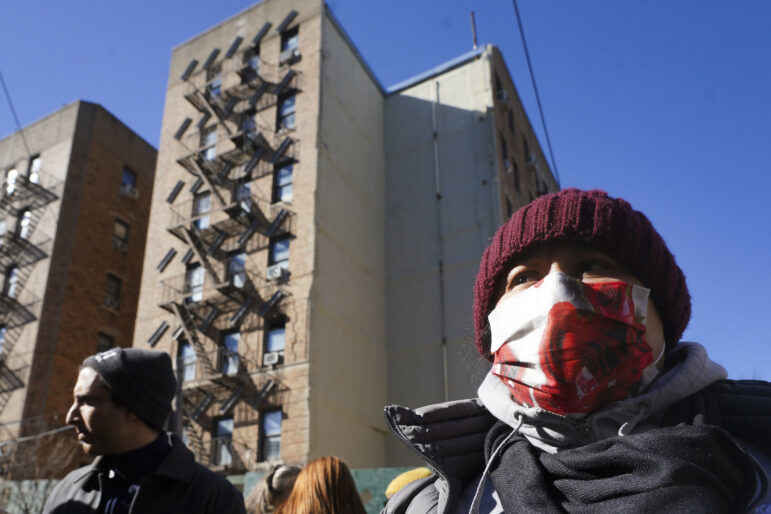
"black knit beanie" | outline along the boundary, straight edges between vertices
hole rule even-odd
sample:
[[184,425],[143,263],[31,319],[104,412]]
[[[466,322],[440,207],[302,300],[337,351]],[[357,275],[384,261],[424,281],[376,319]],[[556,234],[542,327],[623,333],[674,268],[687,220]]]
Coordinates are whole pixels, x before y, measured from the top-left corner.
[[150,426],[158,430],[163,430],[164,424],[172,409],[171,403],[176,391],[176,384],[170,356],[166,353],[132,348],[114,348],[88,357],[83,362],[83,366],[94,369],[119,401]]

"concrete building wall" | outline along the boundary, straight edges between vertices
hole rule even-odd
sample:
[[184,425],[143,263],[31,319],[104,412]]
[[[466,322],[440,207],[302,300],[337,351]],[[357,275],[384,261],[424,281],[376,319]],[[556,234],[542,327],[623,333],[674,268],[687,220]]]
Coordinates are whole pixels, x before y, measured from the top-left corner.
[[353,467],[374,467],[382,464],[386,429],[381,413],[386,396],[385,305],[385,184],[383,116],[384,96],[334,20],[328,16],[323,18],[320,113],[319,120],[317,182],[315,194],[315,259],[311,306],[310,356],[311,448],[310,457],[331,454],[339,455]]
[[[498,137],[508,123],[508,115],[496,99],[496,73],[506,88],[508,103],[536,155],[543,158],[500,54],[495,47],[487,47],[474,57],[416,80],[386,99],[387,235],[387,294],[388,402],[412,407],[473,396],[490,365],[474,351],[472,311],[474,281],[481,256],[495,230],[506,219],[510,201],[513,211],[528,201],[528,195],[535,192],[531,178],[516,188],[511,168],[505,165]],[[415,460],[395,438],[388,438],[386,464],[401,465]],[[506,159],[514,158],[525,167],[523,152],[512,144]],[[514,139],[514,134],[505,134],[506,139]]]

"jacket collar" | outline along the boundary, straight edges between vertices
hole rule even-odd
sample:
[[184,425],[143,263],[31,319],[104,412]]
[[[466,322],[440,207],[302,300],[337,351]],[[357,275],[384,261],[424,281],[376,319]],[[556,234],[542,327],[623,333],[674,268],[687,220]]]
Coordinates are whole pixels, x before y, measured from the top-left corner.
[[507,386],[491,373],[487,375],[478,391],[481,400],[494,416],[512,427],[517,426],[519,419],[524,419],[520,432],[535,446],[545,451],[553,453],[559,449],[573,447],[614,436],[644,431],[652,426],[644,422],[675,403],[726,377],[725,368],[710,360],[704,347],[696,343],[681,343],[668,355],[669,363],[667,370],[642,394],[614,403],[584,418],[573,419],[557,415],[539,408],[523,406],[512,402]]
[[[171,448],[151,476],[161,476],[180,481],[187,482],[191,480],[194,472],[194,457],[192,453],[176,435],[169,433],[168,435]],[[90,465],[86,466],[81,469],[82,473],[73,480],[74,484],[84,481],[83,488],[87,490],[98,488],[98,477],[99,473],[108,471],[109,459],[105,456],[98,456]]]

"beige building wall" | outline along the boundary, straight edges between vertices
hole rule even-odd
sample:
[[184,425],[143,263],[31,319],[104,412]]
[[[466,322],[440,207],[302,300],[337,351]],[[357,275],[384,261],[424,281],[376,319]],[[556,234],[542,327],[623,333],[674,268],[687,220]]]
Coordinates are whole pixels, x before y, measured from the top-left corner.
[[[498,141],[525,137],[541,159],[540,149],[497,48],[490,46],[400,87],[386,99],[387,323],[388,357],[388,402],[415,407],[450,400],[473,397],[490,365],[474,351],[472,314],[473,288],[479,260],[493,233],[512,211],[528,202],[535,185],[521,148],[511,144],[505,157]],[[417,461],[395,438],[387,439],[386,465],[403,465]],[[508,129],[510,107],[518,134]],[[496,76],[504,86],[507,95],[497,93]],[[512,158],[523,164],[516,172],[510,164]],[[543,172],[551,178],[545,159],[540,160]],[[553,178],[549,190],[557,190]],[[509,100],[501,105],[498,97]]]
[[383,93],[332,16],[324,16],[323,24],[317,180],[314,211],[315,245],[314,279],[311,297],[310,374],[311,457],[327,454],[339,455],[353,467],[376,467],[382,465],[386,431],[381,411],[386,398],[385,295],[385,169],[383,130]]
[[[319,0],[290,2],[261,2],[174,49],[167,90],[148,243],[134,346],[168,351],[174,358],[180,353],[180,341],[196,338],[197,360],[195,377],[185,381],[182,388],[185,432],[200,461],[226,473],[266,469],[274,463],[264,457],[262,424],[266,414],[277,409],[282,412],[280,461],[305,463],[310,451],[309,347],[311,339],[311,290],[314,277],[316,233],[315,210],[322,18],[322,4]],[[229,324],[234,308],[217,316],[208,331],[199,330],[210,304],[224,301],[210,270],[227,283],[228,252],[239,248],[238,238],[249,228],[231,215],[237,201],[233,182],[213,183],[211,172],[196,193],[209,192],[211,196],[210,226],[227,226],[227,238],[216,252],[196,251],[190,262],[206,262],[207,271],[201,301],[189,306],[196,320],[185,324],[172,310],[171,303],[187,308],[183,293],[187,265],[181,260],[192,246],[178,235],[194,222],[192,186],[202,172],[183,167],[179,161],[201,151],[202,130],[217,130],[215,167],[223,164],[226,158],[236,162],[229,177],[242,176],[253,151],[236,158],[238,151],[231,137],[241,131],[237,120],[248,110],[248,99],[263,81],[269,86],[256,104],[255,127],[271,148],[254,168],[249,185],[250,200],[264,219],[244,248],[248,295],[255,299],[237,325]],[[220,120],[208,105],[211,118],[198,126],[204,114],[185,98],[190,95],[204,92],[211,79],[201,67],[215,49],[220,50],[212,65],[221,68],[222,99],[240,96],[232,115]],[[282,209],[290,213],[277,232],[289,237],[288,279],[268,280],[270,241],[265,232]],[[274,179],[273,154],[287,137],[293,141],[284,154],[294,162],[291,201],[279,201],[273,196]],[[276,129],[277,99],[273,92],[290,71],[295,74],[285,89],[295,91],[295,129]],[[265,364],[265,343],[271,317],[286,316],[285,347],[280,364]],[[238,73],[243,67],[253,39],[267,23],[271,23],[259,43],[261,79],[251,88],[244,85]],[[239,333],[238,351],[241,368],[236,382],[221,372],[223,336],[234,329]],[[293,9],[297,13],[286,30],[298,29],[299,58],[283,64],[279,61],[281,34],[276,30]],[[216,428],[218,421],[233,416],[232,463],[223,466],[217,457]],[[263,318],[261,310],[278,290],[285,295]],[[224,403],[239,386],[244,386],[233,407],[223,410]],[[210,391],[214,399],[196,416],[192,415]],[[192,59],[198,61],[195,70],[186,80],[181,77]],[[172,248],[176,253],[165,268],[159,269],[159,264]],[[183,136],[174,138],[179,128],[188,118],[192,121]],[[168,202],[170,193],[179,181],[184,184],[176,198]],[[226,53],[237,38],[243,40],[231,56]],[[151,337],[163,325],[167,326],[156,341]],[[202,363],[208,358],[214,369],[207,371]],[[271,383],[275,384],[266,396],[259,394]],[[210,228],[201,235],[209,245]]]
[[[555,186],[498,51],[489,46],[389,92],[382,88],[337,21],[320,0],[284,2],[265,0],[173,49],[134,346],[158,348],[178,357],[181,341],[196,339],[196,375],[184,381],[181,394],[187,440],[202,462],[227,473],[269,468],[261,449],[266,438],[261,428],[267,412],[282,410],[280,462],[301,463],[324,454],[338,454],[356,468],[413,463],[386,429],[381,410],[388,403],[419,405],[474,395],[488,365],[472,351],[471,307],[473,283],[481,253],[506,214],[544,188],[534,178],[537,169]],[[242,177],[251,154],[236,159],[240,119],[247,110],[245,99],[254,89],[239,74],[252,39],[268,21],[272,24],[260,42],[260,74],[268,86],[253,115],[257,129],[270,147],[248,179],[252,200],[265,217],[256,234],[246,245],[245,267],[255,300],[237,327],[227,323],[233,310],[217,313],[207,326],[207,313],[226,293],[213,277],[227,275],[227,250],[235,250],[245,227],[230,231],[218,250],[206,251],[214,239],[210,228],[195,236],[192,185],[205,176],[196,193],[211,192],[210,226],[224,227],[235,220],[233,175]],[[291,239],[287,279],[267,280],[270,242],[263,228],[282,208],[291,214],[281,231]],[[275,201],[271,153],[286,138],[292,138],[289,154],[294,160],[292,201]],[[277,105],[271,93],[290,69],[296,73],[287,86],[296,91],[296,128],[276,131]],[[286,317],[286,344],[280,364],[265,364],[265,341],[270,319],[276,313]],[[236,381],[224,376],[220,368],[222,334],[237,328],[240,334],[238,353],[242,366]],[[299,29],[299,60],[281,65],[277,25],[293,10],[298,13],[286,27]],[[227,467],[216,464],[216,422],[233,416],[232,446],[238,457]],[[200,300],[189,302],[184,279],[190,263],[200,261],[208,271]],[[221,69],[222,94],[209,105],[202,98],[214,75],[200,68],[216,48],[212,68]],[[203,161],[203,132],[216,130],[216,158],[211,165]],[[286,294],[266,318],[260,310],[277,290]],[[239,98],[222,119],[214,113],[232,97]],[[225,159],[236,163],[222,180],[215,178]],[[523,151],[522,136],[532,143],[532,153]],[[181,78],[194,59],[194,72]],[[226,55],[238,37],[241,46]],[[208,354],[212,370],[203,369]],[[275,382],[266,396],[259,393]]]

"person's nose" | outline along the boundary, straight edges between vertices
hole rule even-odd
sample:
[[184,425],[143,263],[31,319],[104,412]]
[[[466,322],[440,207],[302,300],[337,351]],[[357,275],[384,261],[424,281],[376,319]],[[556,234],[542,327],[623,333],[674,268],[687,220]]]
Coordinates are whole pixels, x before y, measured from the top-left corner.
[[69,425],[74,425],[79,418],[79,411],[77,405],[77,403],[73,403],[67,413],[65,421]]
[[564,263],[558,260],[554,260],[551,264],[548,271],[551,275],[551,273],[560,272],[564,273],[569,274],[569,272],[566,267]]

